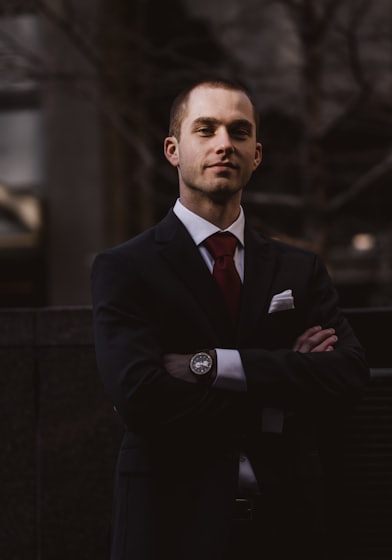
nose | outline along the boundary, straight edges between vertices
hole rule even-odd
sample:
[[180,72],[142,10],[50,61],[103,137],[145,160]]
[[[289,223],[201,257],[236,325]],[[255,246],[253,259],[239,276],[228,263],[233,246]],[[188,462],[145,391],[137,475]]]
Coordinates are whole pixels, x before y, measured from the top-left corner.
[[233,153],[234,149],[231,136],[226,128],[222,127],[218,132],[216,136],[216,154],[222,154]]

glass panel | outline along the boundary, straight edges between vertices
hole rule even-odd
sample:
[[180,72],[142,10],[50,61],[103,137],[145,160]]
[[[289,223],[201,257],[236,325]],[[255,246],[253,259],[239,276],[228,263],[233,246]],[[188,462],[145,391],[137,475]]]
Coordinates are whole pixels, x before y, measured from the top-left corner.
[[42,112],[38,109],[30,109],[4,112],[0,112],[0,181],[13,189],[39,187],[43,181],[43,133]]
[[34,86],[34,82],[29,76],[33,68],[36,64],[36,58],[39,53],[39,29],[37,17],[32,15],[22,15],[14,17],[6,17],[0,18],[0,92],[19,91],[31,90]]

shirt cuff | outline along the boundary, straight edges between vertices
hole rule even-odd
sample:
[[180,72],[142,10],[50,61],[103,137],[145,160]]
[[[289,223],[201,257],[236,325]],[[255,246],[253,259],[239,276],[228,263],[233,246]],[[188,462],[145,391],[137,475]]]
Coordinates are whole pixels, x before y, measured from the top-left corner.
[[229,349],[216,349],[217,363],[217,374],[212,387],[232,391],[243,392],[247,391],[247,382],[239,352],[237,350]]

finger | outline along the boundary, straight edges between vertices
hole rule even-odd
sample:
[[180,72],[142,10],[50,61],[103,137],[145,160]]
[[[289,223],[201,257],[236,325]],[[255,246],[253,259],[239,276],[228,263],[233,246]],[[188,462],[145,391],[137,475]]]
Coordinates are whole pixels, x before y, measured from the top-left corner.
[[295,351],[299,351],[303,344],[307,344],[305,343],[314,335],[321,331],[322,331],[322,327],[319,324],[308,329],[296,339],[292,349]]
[[324,340],[319,344],[311,349],[310,352],[319,352],[330,351],[334,350],[334,346],[336,343],[338,339],[337,339],[336,335],[331,335],[333,336],[330,336]]
[[307,338],[301,340],[297,348],[297,351],[301,352],[324,351],[328,345],[333,344],[337,340],[334,329],[323,329],[310,336]]
[[324,329],[309,338],[308,341],[309,345],[313,348],[319,345],[324,343],[329,339],[334,337],[335,335],[335,330],[333,329]]

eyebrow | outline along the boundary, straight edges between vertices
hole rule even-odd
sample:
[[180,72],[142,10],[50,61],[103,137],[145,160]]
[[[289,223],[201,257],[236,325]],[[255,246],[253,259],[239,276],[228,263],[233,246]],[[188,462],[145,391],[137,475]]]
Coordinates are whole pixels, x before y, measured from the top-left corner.
[[[222,124],[221,121],[213,117],[199,117],[193,121],[192,126],[195,127],[201,125],[218,125]],[[249,120],[245,119],[236,119],[228,124],[229,128],[240,126],[242,126],[251,131],[253,130],[254,126]]]

